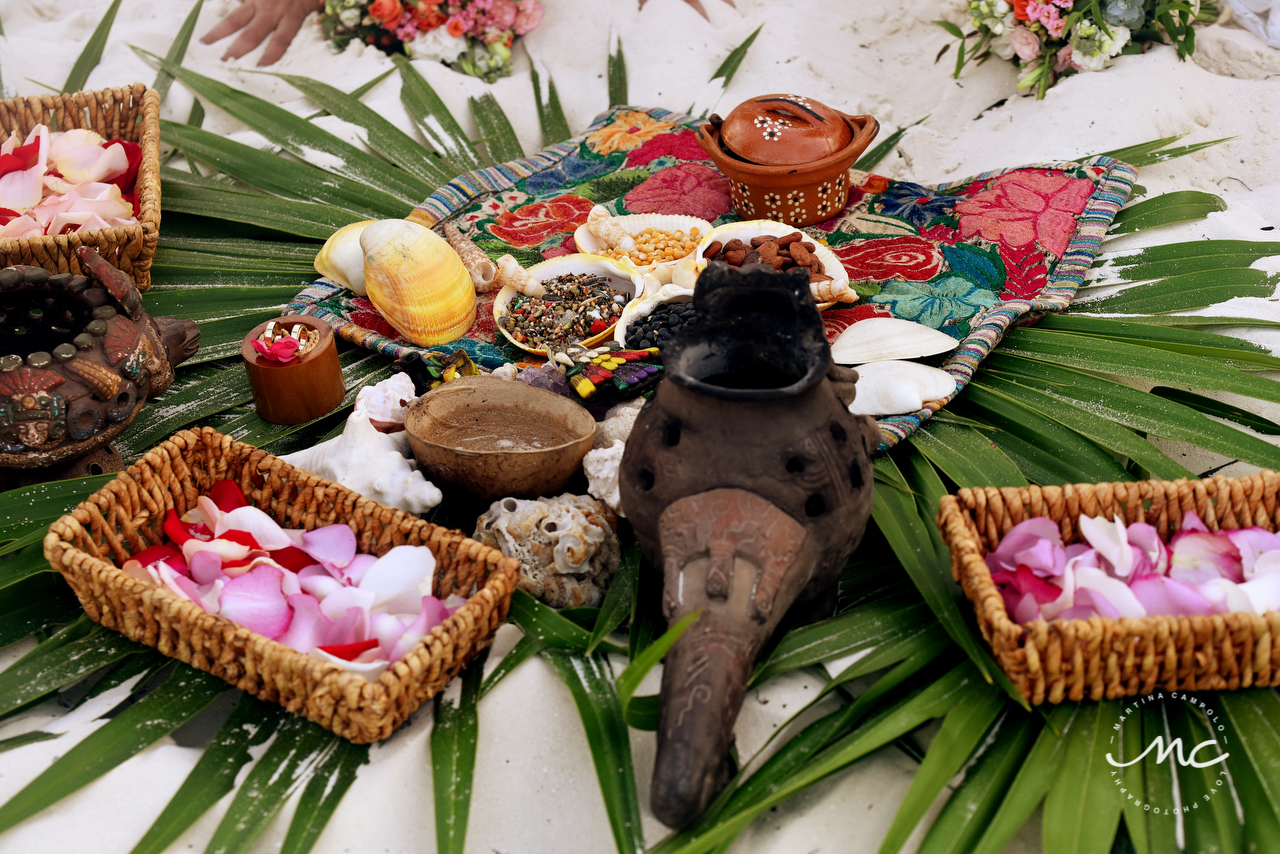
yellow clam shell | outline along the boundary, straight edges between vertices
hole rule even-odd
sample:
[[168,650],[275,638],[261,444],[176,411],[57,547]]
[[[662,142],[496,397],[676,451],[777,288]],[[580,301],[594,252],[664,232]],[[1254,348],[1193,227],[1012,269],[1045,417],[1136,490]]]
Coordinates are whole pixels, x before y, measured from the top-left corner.
[[457,340],[468,332],[476,319],[476,300],[473,282],[457,253],[440,237],[426,227],[404,220],[382,220],[366,227],[359,239],[365,255],[364,280],[368,298],[393,328],[410,341],[421,346],[430,346]]
[[364,275],[364,253],[360,245],[360,237],[366,227],[376,221],[370,220],[350,224],[343,227],[330,236],[314,260],[314,267],[321,275],[332,281],[344,286],[361,296],[365,296]]

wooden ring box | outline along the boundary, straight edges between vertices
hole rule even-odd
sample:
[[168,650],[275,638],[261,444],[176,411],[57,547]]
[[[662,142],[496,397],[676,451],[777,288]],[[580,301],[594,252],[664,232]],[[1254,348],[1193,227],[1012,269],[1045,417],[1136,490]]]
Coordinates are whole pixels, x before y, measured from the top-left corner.
[[[328,324],[307,316],[294,315],[281,317],[258,325],[243,339],[241,350],[258,414],[267,421],[279,424],[297,424],[313,420],[327,414],[340,404],[346,393],[332,329]],[[299,324],[319,334],[320,339],[310,350],[288,362],[280,362],[267,358],[256,351],[252,345],[265,331],[270,322],[287,330]]]

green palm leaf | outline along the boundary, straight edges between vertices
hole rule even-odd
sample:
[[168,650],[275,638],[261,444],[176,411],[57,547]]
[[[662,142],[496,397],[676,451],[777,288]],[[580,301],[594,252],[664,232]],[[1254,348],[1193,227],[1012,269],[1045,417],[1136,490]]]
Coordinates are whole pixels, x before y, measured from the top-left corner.
[[[0,648],[31,635],[75,620],[82,612],[78,600],[60,576],[41,573],[0,589]],[[0,673],[0,685],[5,674]],[[5,697],[0,692],[0,701]]]
[[360,221],[362,217],[331,206],[269,197],[257,193],[162,180],[162,194],[166,212],[194,214],[271,229],[287,235],[324,240],[344,225]]
[[929,420],[908,440],[935,466],[961,487],[1008,486],[1024,486],[1026,480],[1014,462],[996,446],[989,436],[972,428]]
[[332,751],[320,761],[304,788],[279,854],[305,854],[311,850],[343,797],[354,781],[359,767],[369,761],[369,745],[356,745],[339,738],[334,744]]
[[437,188],[452,179],[456,173],[434,153],[426,150],[422,144],[387,120],[376,111],[360,101],[361,92],[345,93],[327,84],[297,75],[276,74],[330,114],[364,129],[366,141],[370,148],[416,178],[428,187]]
[[32,701],[46,696],[112,663],[146,649],[121,635],[98,626],[82,615],[79,619],[24,656],[0,674],[0,715],[4,715]]
[[434,188],[399,169],[322,130],[306,120],[272,103],[171,63],[145,51],[135,48],[139,54],[170,73],[199,96],[221,109],[292,154],[321,168],[366,185],[412,206],[430,194]]
[[621,37],[616,38],[616,51],[609,54],[607,65],[608,104],[610,108],[628,104],[628,91],[625,59],[621,43]]
[[63,94],[78,92],[84,89],[89,76],[100,61],[120,5],[120,0],[113,0],[75,62],[61,91]]
[[1154,314],[1202,309],[1215,305],[1235,297],[1270,297],[1280,276],[1249,268],[1224,268],[1206,272],[1196,272],[1173,276],[1147,284],[1135,285],[1111,296],[1092,300],[1085,298],[1072,304],[1071,313],[1085,312],[1129,314]]
[[[168,53],[165,58],[166,62],[176,66],[181,66],[203,5],[204,0],[197,0],[175,36]],[[158,73],[152,87],[157,93],[161,102],[163,102],[174,79],[173,75],[162,68]]]
[[553,78],[547,75],[547,93],[544,99],[538,63],[534,61],[530,70],[531,78],[538,110],[542,139],[542,146],[546,147],[568,139],[571,135],[567,120],[563,112]]
[[482,165],[465,133],[431,86],[404,56],[394,54],[392,58],[400,72],[402,80],[401,99],[410,116],[454,176],[480,168]]
[[618,628],[625,619],[634,618],[636,594],[638,586],[641,557],[639,543],[630,543],[624,548],[620,564],[610,583],[590,636],[585,652],[591,654],[606,636]]
[[179,666],[165,683],[77,744],[0,808],[0,833],[8,829],[100,777],[171,732],[191,718],[229,688],[226,683],[211,675]]
[[483,652],[468,665],[462,676],[461,691],[456,705],[448,700],[443,692],[435,698],[433,730],[431,736],[432,772],[436,823],[436,851],[440,854],[461,854],[464,850],[474,774],[475,758],[478,735],[477,706],[487,651]]
[[1119,705],[1115,700],[1083,705],[1069,735],[1061,772],[1052,783],[1045,799],[1043,825],[1044,854],[1109,854],[1121,814],[1121,801],[1117,794],[1117,788],[1109,774],[1112,768],[1103,758],[1110,748],[1110,737],[1119,718]]
[[1095,260],[1093,274],[1104,283],[1121,280],[1134,282],[1215,270],[1221,268],[1236,268],[1249,267],[1259,259],[1280,254],[1280,241],[1208,240],[1152,246],[1130,251],[1106,254]]
[[486,92],[479,98],[469,98],[470,106],[480,131],[482,141],[488,152],[490,160],[495,163],[503,163],[522,158],[524,153],[511,124],[492,93]]
[[1226,210],[1226,203],[1218,196],[1198,191],[1177,191],[1128,206],[1117,214],[1107,236],[1113,237],[1159,226],[1203,218],[1212,213]]

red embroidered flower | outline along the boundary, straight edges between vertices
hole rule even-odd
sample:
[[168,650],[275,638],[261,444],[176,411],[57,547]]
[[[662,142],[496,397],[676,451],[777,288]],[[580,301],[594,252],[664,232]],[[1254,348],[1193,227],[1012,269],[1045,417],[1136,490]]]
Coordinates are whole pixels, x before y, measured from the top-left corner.
[[832,250],[841,261],[852,281],[869,281],[882,282],[897,279],[912,281],[928,281],[940,271],[944,259],[935,243],[919,237],[904,236],[866,239],[836,247]]
[[512,212],[504,212],[498,215],[497,222],[488,225],[490,234],[514,246],[523,247],[539,245],[549,236],[556,233],[574,231],[577,226],[585,222],[593,204],[590,200],[574,195],[566,194],[552,199],[524,206]]
[[560,244],[543,251],[542,255],[544,259],[548,259],[577,253],[581,250],[577,247],[575,237],[571,234],[566,236]]
[[707,160],[708,156],[696,139],[696,134],[692,129],[675,133],[662,134],[652,138],[630,153],[627,158],[626,167],[631,168],[646,165],[661,156],[672,156],[680,160]]
[[729,211],[731,207],[729,180],[717,170],[700,163],[684,163],[660,170],[627,193],[624,199],[625,209],[637,213],[652,213],[695,216],[710,221]]
[[999,177],[990,189],[958,204],[955,209],[959,215],[961,237],[968,238],[976,234],[987,240],[1021,248],[1035,240],[1047,253],[1061,258],[1076,227],[1075,215],[1083,211],[1095,185],[1087,179],[1073,179],[1064,175],[1045,172],[1021,171]]

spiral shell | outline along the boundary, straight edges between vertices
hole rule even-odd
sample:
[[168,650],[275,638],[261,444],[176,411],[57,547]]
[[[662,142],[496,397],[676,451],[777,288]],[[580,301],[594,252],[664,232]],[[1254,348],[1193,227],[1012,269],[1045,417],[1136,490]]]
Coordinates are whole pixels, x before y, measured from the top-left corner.
[[476,303],[474,286],[460,258],[443,239],[426,227],[408,221],[392,219],[376,222],[366,228],[359,239],[365,256],[364,275],[368,298],[394,329],[414,344],[430,346],[456,340],[466,334],[476,319]]
[[586,224],[589,231],[612,249],[624,251],[630,251],[636,248],[635,240],[608,212],[602,205],[596,205],[589,213]]
[[444,225],[445,235],[449,246],[457,252],[472,279],[477,293],[487,293],[499,288],[497,277],[497,267],[492,260],[469,239],[462,234],[453,223]]
[[545,288],[522,268],[512,255],[508,254],[499,258],[497,262],[497,283],[501,288],[509,285],[522,294],[533,297],[542,297],[546,292]]
[[361,297],[366,295],[364,280],[364,254],[360,244],[360,238],[365,228],[375,222],[370,220],[355,223],[345,226],[330,236],[314,260],[314,267],[322,276],[351,290]]
[[850,303],[856,302],[859,298],[858,294],[850,288],[848,280],[840,280],[818,281],[809,283],[811,290],[817,302],[827,302],[836,301]]

